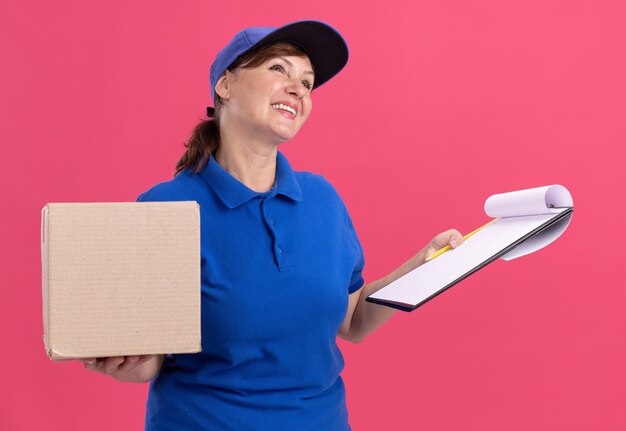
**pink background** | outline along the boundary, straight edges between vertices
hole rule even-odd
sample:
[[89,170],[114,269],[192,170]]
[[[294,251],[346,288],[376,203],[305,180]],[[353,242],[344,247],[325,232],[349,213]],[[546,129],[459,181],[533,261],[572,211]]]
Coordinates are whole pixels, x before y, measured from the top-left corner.
[[129,201],[157,182],[170,179],[184,142],[209,102],[208,70],[217,51],[241,28],[252,25],[278,25],[302,18],[324,19],[340,29],[350,45],[351,58],[344,72],[314,93],[315,110],[300,135],[282,148],[296,169],[322,173],[336,186],[347,203],[366,252],[368,281],[382,277],[418,251],[434,234],[453,226],[465,233],[487,221],[482,204],[493,193],[557,183],[567,186],[574,196],[576,211],[568,232],[549,248],[513,262],[498,261],[412,314],[400,313],[359,346],[341,342],[346,361],[345,377],[351,422],[355,430],[555,430],[626,430],[626,294],[624,268],[626,101],[626,6],[622,0],[552,0],[509,2],[496,0],[386,1],[279,3],[270,2],[142,1],[47,1],[3,0],[0,6],[0,115],[1,204],[0,245],[2,335],[0,410],[0,430],[142,430],[147,385],[125,384],[85,370],[78,362],[53,363],[45,356],[42,337],[39,229],[41,206],[50,201]]

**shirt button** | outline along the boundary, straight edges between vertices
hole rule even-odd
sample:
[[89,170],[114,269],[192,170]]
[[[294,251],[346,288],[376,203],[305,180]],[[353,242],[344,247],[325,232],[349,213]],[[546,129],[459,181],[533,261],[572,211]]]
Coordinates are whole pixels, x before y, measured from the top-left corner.
[[269,221],[271,226],[272,225],[273,226],[274,225],[274,221],[271,219]]
[[277,247],[277,250],[280,255],[282,253],[282,249],[279,247]]

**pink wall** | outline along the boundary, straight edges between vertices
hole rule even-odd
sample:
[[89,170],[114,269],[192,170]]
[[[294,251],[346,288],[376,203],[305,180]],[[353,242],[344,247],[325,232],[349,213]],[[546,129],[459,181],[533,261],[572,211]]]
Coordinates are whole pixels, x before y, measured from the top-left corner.
[[40,208],[48,201],[128,201],[155,183],[170,178],[186,138],[209,100],[208,70],[216,52],[237,31],[248,25],[277,25],[303,18],[325,19],[343,32],[351,48],[351,60],[342,74],[314,94],[315,110],[299,136],[281,148],[297,169],[322,173],[338,188],[349,207],[366,252],[368,280],[383,276],[420,249],[435,233],[453,226],[465,233],[486,221],[481,204],[492,193],[556,183],[569,187],[577,206],[569,231],[549,248],[514,262],[497,262],[412,314],[400,314],[359,346],[341,343],[346,359],[345,375],[351,421],[355,430],[551,430],[626,429],[626,294],[624,268],[626,104],[626,6],[622,0],[438,1],[339,2],[323,0],[312,3],[234,2],[172,1],[67,1],[3,0],[0,6],[0,143],[2,215],[0,226],[2,385],[0,393],[0,430],[133,430],[142,428],[147,386],[120,383],[84,370],[78,362],[51,363],[45,355],[42,340],[39,234]]

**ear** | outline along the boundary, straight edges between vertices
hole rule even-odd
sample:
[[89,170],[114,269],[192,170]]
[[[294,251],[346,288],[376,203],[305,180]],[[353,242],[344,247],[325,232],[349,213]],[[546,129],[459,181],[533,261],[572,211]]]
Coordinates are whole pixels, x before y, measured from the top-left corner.
[[222,76],[218,80],[215,86],[215,91],[216,95],[225,100],[229,99],[230,95],[231,85],[233,78],[233,74],[227,69]]

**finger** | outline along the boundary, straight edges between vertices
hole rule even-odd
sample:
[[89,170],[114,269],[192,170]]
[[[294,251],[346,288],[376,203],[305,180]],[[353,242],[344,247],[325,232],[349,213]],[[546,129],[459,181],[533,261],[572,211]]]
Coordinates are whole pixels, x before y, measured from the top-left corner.
[[142,355],[140,356],[139,357],[139,363],[143,363],[148,361],[156,357],[158,355]]
[[82,362],[85,368],[89,370],[94,371],[96,367],[97,363],[97,358],[78,358],[78,360]]
[[139,356],[126,356],[122,364],[119,365],[116,371],[124,371],[130,369],[132,369],[138,362],[140,358]]
[[446,230],[447,237],[448,235],[448,240],[447,244],[452,248],[456,248],[457,247],[463,243],[463,237],[461,233],[457,230],[455,229],[451,229],[447,231]]
[[124,361],[124,357],[122,356],[120,357],[110,357],[105,359],[102,368],[102,372],[108,375],[110,375],[114,373],[117,369]]

